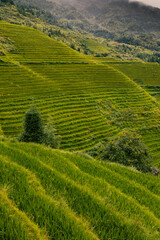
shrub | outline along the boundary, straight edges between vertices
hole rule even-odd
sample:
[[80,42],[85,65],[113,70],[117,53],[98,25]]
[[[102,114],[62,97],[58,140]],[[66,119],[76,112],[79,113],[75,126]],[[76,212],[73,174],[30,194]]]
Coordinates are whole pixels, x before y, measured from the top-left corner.
[[60,135],[57,135],[57,131],[53,126],[53,119],[50,119],[48,123],[45,127],[44,134],[44,140],[43,142],[44,144],[53,148],[59,149],[60,148],[61,140],[62,139]]
[[141,136],[127,130],[123,130],[123,131],[116,136],[116,137],[111,139],[106,142],[100,143],[90,150],[88,152],[91,156],[101,160],[119,163],[124,165],[126,166],[130,166],[134,167],[138,170],[144,172],[151,172],[152,170],[150,163],[151,163],[151,156],[142,141]]
[[102,145],[101,147],[101,151],[100,156],[101,154],[101,159],[106,160],[108,160],[112,162],[116,162],[127,166],[132,166],[139,170],[143,172],[150,172],[151,170],[150,161],[151,163],[151,157],[147,149],[143,143],[142,142],[141,136],[138,135],[132,132],[125,130],[123,130],[118,136],[113,139],[109,140],[107,143]]

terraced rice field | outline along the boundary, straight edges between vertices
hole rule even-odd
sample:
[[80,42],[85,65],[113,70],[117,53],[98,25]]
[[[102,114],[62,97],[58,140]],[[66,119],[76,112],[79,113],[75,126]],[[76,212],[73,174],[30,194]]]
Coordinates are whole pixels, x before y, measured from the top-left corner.
[[159,179],[119,165],[96,161],[87,157],[62,151],[54,150],[35,144],[1,142],[0,145],[0,210],[1,214],[0,223],[0,236],[2,240],[10,239],[43,240],[54,239],[58,240],[63,239],[69,240],[73,239],[82,240],[104,240],[108,239],[129,240],[155,240],[160,239],[160,183]]
[[113,65],[112,66],[126,74],[128,76],[141,86],[148,92],[153,96],[159,101],[160,91],[160,65],[157,63],[135,63],[129,62],[131,63],[127,63],[117,64],[117,63]]
[[[129,62],[131,63],[111,63],[111,66],[119,70],[128,76],[144,89],[152,96],[154,97],[155,101],[160,108],[160,65],[157,63],[133,63]],[[144,140],[146,144],[149,148],[154,157],[155,161],[155,165],[160,165],[160,136],[159,127],[154,129],[154,127],[152,130],[152,127],[148,126],[148,133],[147,135],[145,130],[144,135]]]
[[97,42],[97,41],[90,39],[86,40],[85,42],[87,49],[88,49],[96,53],[100,53],[98,54],[104,53],[108,53],[109,49],[110,51],[109,47],[106,46],[106,44]]
[[[101,141],[115,135],[124,128],[136,129],[146,140],[149,147],[151,145],[147,141],[154,134],[155,146],[151,148],[154,155],[154,162],[160,161],[158,142],[159,144],[159,134],[160,112],[153,98],[139,86],[125,75],[108,64],[104,65],[91,59],[86,58],[63,44],[55,41],[44,35],[39,31],[25,27],[17,26],[0,22],[0,35],[7,37],[14,43],[16,51],[8,53],[0,58],[4,61],[0,63],[0,123],[5,134],[11,136],[16,136],[21,132],[22,128],[23,115],[30,105],[34,104],[38,107],[46,121],[52,116],[55,126],[62,138],[62,148],[69,150],[84,150],[89,148]],[[125,113],[132,112],[131,116],[125,118]],[[111,115],[112,119],[108,116]]]
[[83,59],[81,55],[76,53],[76,51],[73,51],[68,47],[61,42],[56,41],[52,39],[52,40],[44,34],[34,29],[30,28],[28,32],[28,27],[23,27],[10,24],[1,21],[0,24],[0,33],[2,36],[6,36],[10,38],[14,43],[15,47],[15,51],[10,53],[6,56],[10,57],[16,61],[22,63],[37,63],[48,62],[46,63],[53,62],[79,62]]

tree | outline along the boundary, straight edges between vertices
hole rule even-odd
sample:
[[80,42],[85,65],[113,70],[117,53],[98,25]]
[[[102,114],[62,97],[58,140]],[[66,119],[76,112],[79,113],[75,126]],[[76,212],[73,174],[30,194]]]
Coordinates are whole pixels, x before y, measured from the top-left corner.
[[35,106],[33,106],[25,113],[24,122],[24,130],[20,136],[19,139],[19,141],[24,142],[33,142],[41,144],[44,144],[53,148],[60,148],[61,140],[61,136],[57,135],[57,131],[56,130],[53,126],[53,119],[50,119],[47,125],[46,124],[45,126],[40,113]]
[[151,157],[147,149],[143,143],[141,137],[135,133],[125,130],[123,130],[118,136],[113,139],[110,140],[105,144],[101,147],[101,158],[104,160],[108,160],[112,162],[116,162],[127,166],[132,166],[139,170],[143,172],[147,172],[151,171],[151,167],[150,165],[151,161]]
[[20,136],[19,139],[19,141],[28,142],[42,143],[43,142],[44,134],[44,124],[40,113],[35,106],[32,106],[29,111],[28,110],[25,114],[24,121],[24,130]]
[[7,4],[7,3],[13,5],[14,5],[14,4],[13,0],[0,0],[0,2]]
[[73,50],[75,50],[75,46],[72,42],[70,46]]
[[122,164],[126,166],[132,166],[139,170],[143,172],[151,172],[152,170],[150,163],[151,165],[151,156],[148,151],[148,150],[142,141],[141,136],[127,130],[123,130],[122,132],[118,134],[119,135],[105,142],[97,144],[94,148],[88,151],[89,154],[93,157],[95,157],[100,160],[113,162]]

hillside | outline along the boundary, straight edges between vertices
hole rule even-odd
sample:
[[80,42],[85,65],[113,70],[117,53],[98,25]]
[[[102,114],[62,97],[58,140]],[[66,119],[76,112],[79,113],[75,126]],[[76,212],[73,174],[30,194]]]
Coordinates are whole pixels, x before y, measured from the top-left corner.
[[[44,33],[48,36],[54,39],[62,42],[74,49],[86,55],[93,55],[97,57],[101,57],[105,56],[112,57],[119,59],[133,61],[146,61],[159,62],[159,54],[154,50],[148,49],[143,46],[138,45],[138,46],[131,45],[131,42],[127,43],[122,43],[115,40],[110,40],[100,37],[96,37],[91,33],[82,33],[77,29],[72,28],[66,20],[64,21],[56,18],[58,17],[53,17],[53,15],[47,11],[41,10],[37,8],[27,6],[22,4],[24,2],[21,2],[22,6],[18,6],[6,4],[0,2],[0,19],[6,22],[12,23],[18,25],[28,26],[39,30]],[[56,8],[55,12],[59,12]],[[0,48],[2,44],[0,41]]]
[[[102,58],[90,58],[78,53],[65,45],[50,38],[35,29],[0,22],[0,34],[8,43],[10,47],[5,49],[1,57],[0,69],[1,73],[0,78],[1,87],[0,104],[0,109],[1,113],[0,120],[4,133],[9,136],[17,136],[22,130],[22,122],[25,111],[33,104],[37,106],[46,121],[52,117],[54,126],[62,137],[62,148],[70,150],[84,150],[93,146],[104,139],[114,136],[124,128],[133,129],[143,136],[143,138],[148,140],[148,145],[153,152],[155,165],[160,161],[159,142],[159,133],[160,111],[153,98],[133,81],[119,71],[105,63],[104,61],[113,61],[112,59]],[[154,147],[150,146],[153,142],[154,138]]]
[[159,50],[159,45],[158,41],[160,36],[159,33],[159,23],[160,9],[143,5],[136,2],[129,2],[129,0],[113,0],[115,1],[105,0],[80,1],[74,0],[58,0],[46,1],[38,0],[30,1],[22,0],[24,1],[15,0],[15,4],[33,7],[37,6],[51,12],[52,15],[63,22],[67,21],[70,26],[75,29],[79,29],[79,31],[91,32],[96,36],[102,37],[108,39],[115,39],[118,41],[123,42],[125,41],[132,42],[132,45],[137,45],[145,46],[150,49]]
[[[132,62],[127,63],[123,62],[122,64],[120,63],[111,63],[111,66],[119,70],[128,76],[135,82],[139,85],[146,91],[154,98],[156,103],[160,106],[160,79],[159,81],[160,71],[159,64],[153,63]],[[160,138],[156,133],[156,137],[152,131],[149,133],[151,134],[151,138],[145,137],[144,138],[145,143],[148,145],[153,155],[158,156],[158,160],[159,158],[159,146],[158,142]],[[158,128],[157,131],[159,132]],[[156,151],[154,150],[157,149]],[[158,163],[159,165],[159,160]]]
[[160,33],[159,22],[160,10],[125,0],[0,0],[0,240],[156,240],[160,239],[160,122]]
[[87,157],[62,151],[51,149],[33,144],[21,144],[17,143],[1,142],[0,147],[1,154],[0,159],[0,210],[1,214],[0,223],[0,235],[2,240],[11,239],[17,240],[42,239],[54,239],[58,240],[62,239],[97,240],[116,239],[121,240],[125,239],[132,240],[156,240],[160,238],[160,216],[159,212],[160,204],[159,179],[116,164],[104,163],[96,161]]
[[[18,7],[18,13],[14,12],[13,16],[9,18],[10,11],[5,12],[0,10],[2,20],[14,23],[19,15],[18,23],[29,26],[34,26],[47,34],[56,40],[60,40],[79,51],[86,54],[98,56],[105,54],[105,56],[114,57],[132,61],[142,60],[148,62],[156,62],[160,63],[159,50],[160,52],[159,41],[159,9],[151,7],[128,2],[128,0],[103,1],[91,0],[93,1],[54,0],[50,1],[42,0],[14,0],[15,5]],[[40,26],[35,17],[39,18],[45,22],[45,26],[43,28],[44,23]],[[28,14],[32,12],[33,16],[30,14],[29,18],[33,19],[34,15],[35,25],[28,18]],[[54,27],[58,25],[58,29]]]
[[160,75],[160,71],[159,64],[155,63],[147,63],[140,62],[136,63],[129,63],[117,64],[111,65],[115,68],[119,70],[128,76],[134,81],[142,87],[154,97],[157,101],[159,104],[160,98],[160,81],[159,77]]
[[[75,9],[85,16],[85,18],[91,23],[91,31],[98,32],[103,31],[105,35],[105,31],[114,35],[124,33],[133,36],[136,34],[142,35],[145,34],[152,33],[159,37],[159,27],[158,23],[160,10],[157,8],[150,7],[136,2],[131,2],[128,0],[92,0],[88,1],[84,0],[79,2],[78,0],[51,0],[55,5],[55,2],[60,3],[65,6],[69,6],[75,7]],[[38,2],[40,0],[34,0]]]
[[[25,26],[32,27],[39,30],[48,36],[58,41],[60,41],[73,48],[74,48],[82,53],[91,54],[101,54],[105,53],[110,54],[114,51],[112,47],[107,47],[107,43],[102,39],[96,38],[95,37],[82,34],[76,31],[73,31],[54,19],[52,15],[47,12],[43,11],[33,8],[31,9],[22,7],[17,7],[13,5],[0,5],[0,19],[6,22],[13,23],[11,24],[21,25]],[[0,43],[0,47],[1,47],[3,43],[1,41]],[[117,52],[113,53],[117,55]]]

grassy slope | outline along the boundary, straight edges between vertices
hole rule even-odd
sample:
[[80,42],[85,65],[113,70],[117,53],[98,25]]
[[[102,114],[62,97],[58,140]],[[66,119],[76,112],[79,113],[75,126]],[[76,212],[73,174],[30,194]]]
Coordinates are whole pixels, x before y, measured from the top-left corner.
[[160,203],[159,178],[143,174],[131,169],[114,164],[104,163],[98,162],[80,155],[51,149],[33,144],[25,144],[1,142],[0,147],[1,154],[0,159],[0,208],[1,212],[0,229],[0,233],[1,239],[12,239],[16,240],[25,239],[75,239],[99,240],[114,239],[135,239],[156,240],[160,238],[160,219],[159,209]]
[[137,56],[138,54],[143,53],[153,55],[154,51],[143,48],[139,46],[134,46],[120,43],[108,40],[98,37],[94,37],[93,34],[89,33],[82,34],[75,29],[73,31],[65,27],[66,23],[60,22],[54,22],[52,17],[47,18],[45,13],[40,12],[36,9],[32,9],[34,15],[26,9],[24,12],[18,11],[16,7],[14,6],[2,5],[4,6],[0,6],[0,19],[6,22],[32,27],[36,28],[43,32],[47,35],[50,35],[53,39],[64,42],[68,46],[74,45],[75,49],[79,49],[82,53],[95,55],[98,54],[107,53],[109,57],[117,57],[124,60],[136,61],[141,60]]
[[[80,54],[61,43],[51,39],[35,29],[13,25],[2,22],[0,24],[0,34],[4,37],[9,38],[15,49],[9,52],[6,51],[6,55],[0,57],[3,61],[0,65],[1,74],[0,79],[1,86],[0,105],[1,116],[0,117],[0,122],[6,135],[17,135],[22,129],[22,123],[23,115],[32,103],[36,104],[41,111],[46,121],[51,115],[58,132],[63,137],[62,144],[62,148],[74,150],[88,149],[103,139],[114,136],[123,128],[128,128],[135,129],[147,139],[150,134],[151,129],[157,140],[154,150],[156,154],[154,159],[159,162],[159,147],[158,149],[159,133],[157,130],[159,126],[159,110],[151,96],[126,76],[108,65],[104,65],[92,58],[90,59]],[[125,117],[125,113],[132,112],[131,116]]]
[[[35,9],[33,9],[34,15],[26,9],[25,13],[23,14],[17,10],[17,7],[13,6],[3,5],[5,6],[0,6],[0,19],[6,22],[31,27],[35,27],[33,28],[38,29],[43,32],[47,35],[50,35],[54,39],[59,41],[63,41],[66,45],[71,46],[69,45],[74,44],[75,48],[77,49],[79,48],[81,52],[87,51],[90,55],[91,51],[96,54],[96,53],[100,53],[113,52],[111,48],[107,47],[106,42],[104,44],[104,39],[98,38],[93,37],[91,34],[87,36],[76,31],[71,31],[73,30],[63,28],[58,26],[47,23],[41,17],[42,13]],[[57,21],[57,25],[61,25]],[[40,15],[39,17],[36,15]]]
[[131,63],[118,64],[114,65],[114,67],[126,74],[128,76],[136,82],[141,86],[159,101],[160,99],[160,78],[159,80],[160,72],[160,65],[156,63],[144,63],[140,62],[142,63],[137,63],[129,64]]
[[[160,107],[160,65],[155,63],[124,63],[120,64],[116,63],[111,65],[115,68],[119,70],[131,78],[155,98],[155,100]],[[160,150],[159,145],[160,138],[159,129],[157,129],[158,133],[159,134],[155,134],[155,132],[151,129],[150,133],[150,137],[144,137],[145,142],[149,147],[152,153],[156,156],[157,160],[158,161],[154,163],[159,166],[159,155],[160,157],[159,150]]]

